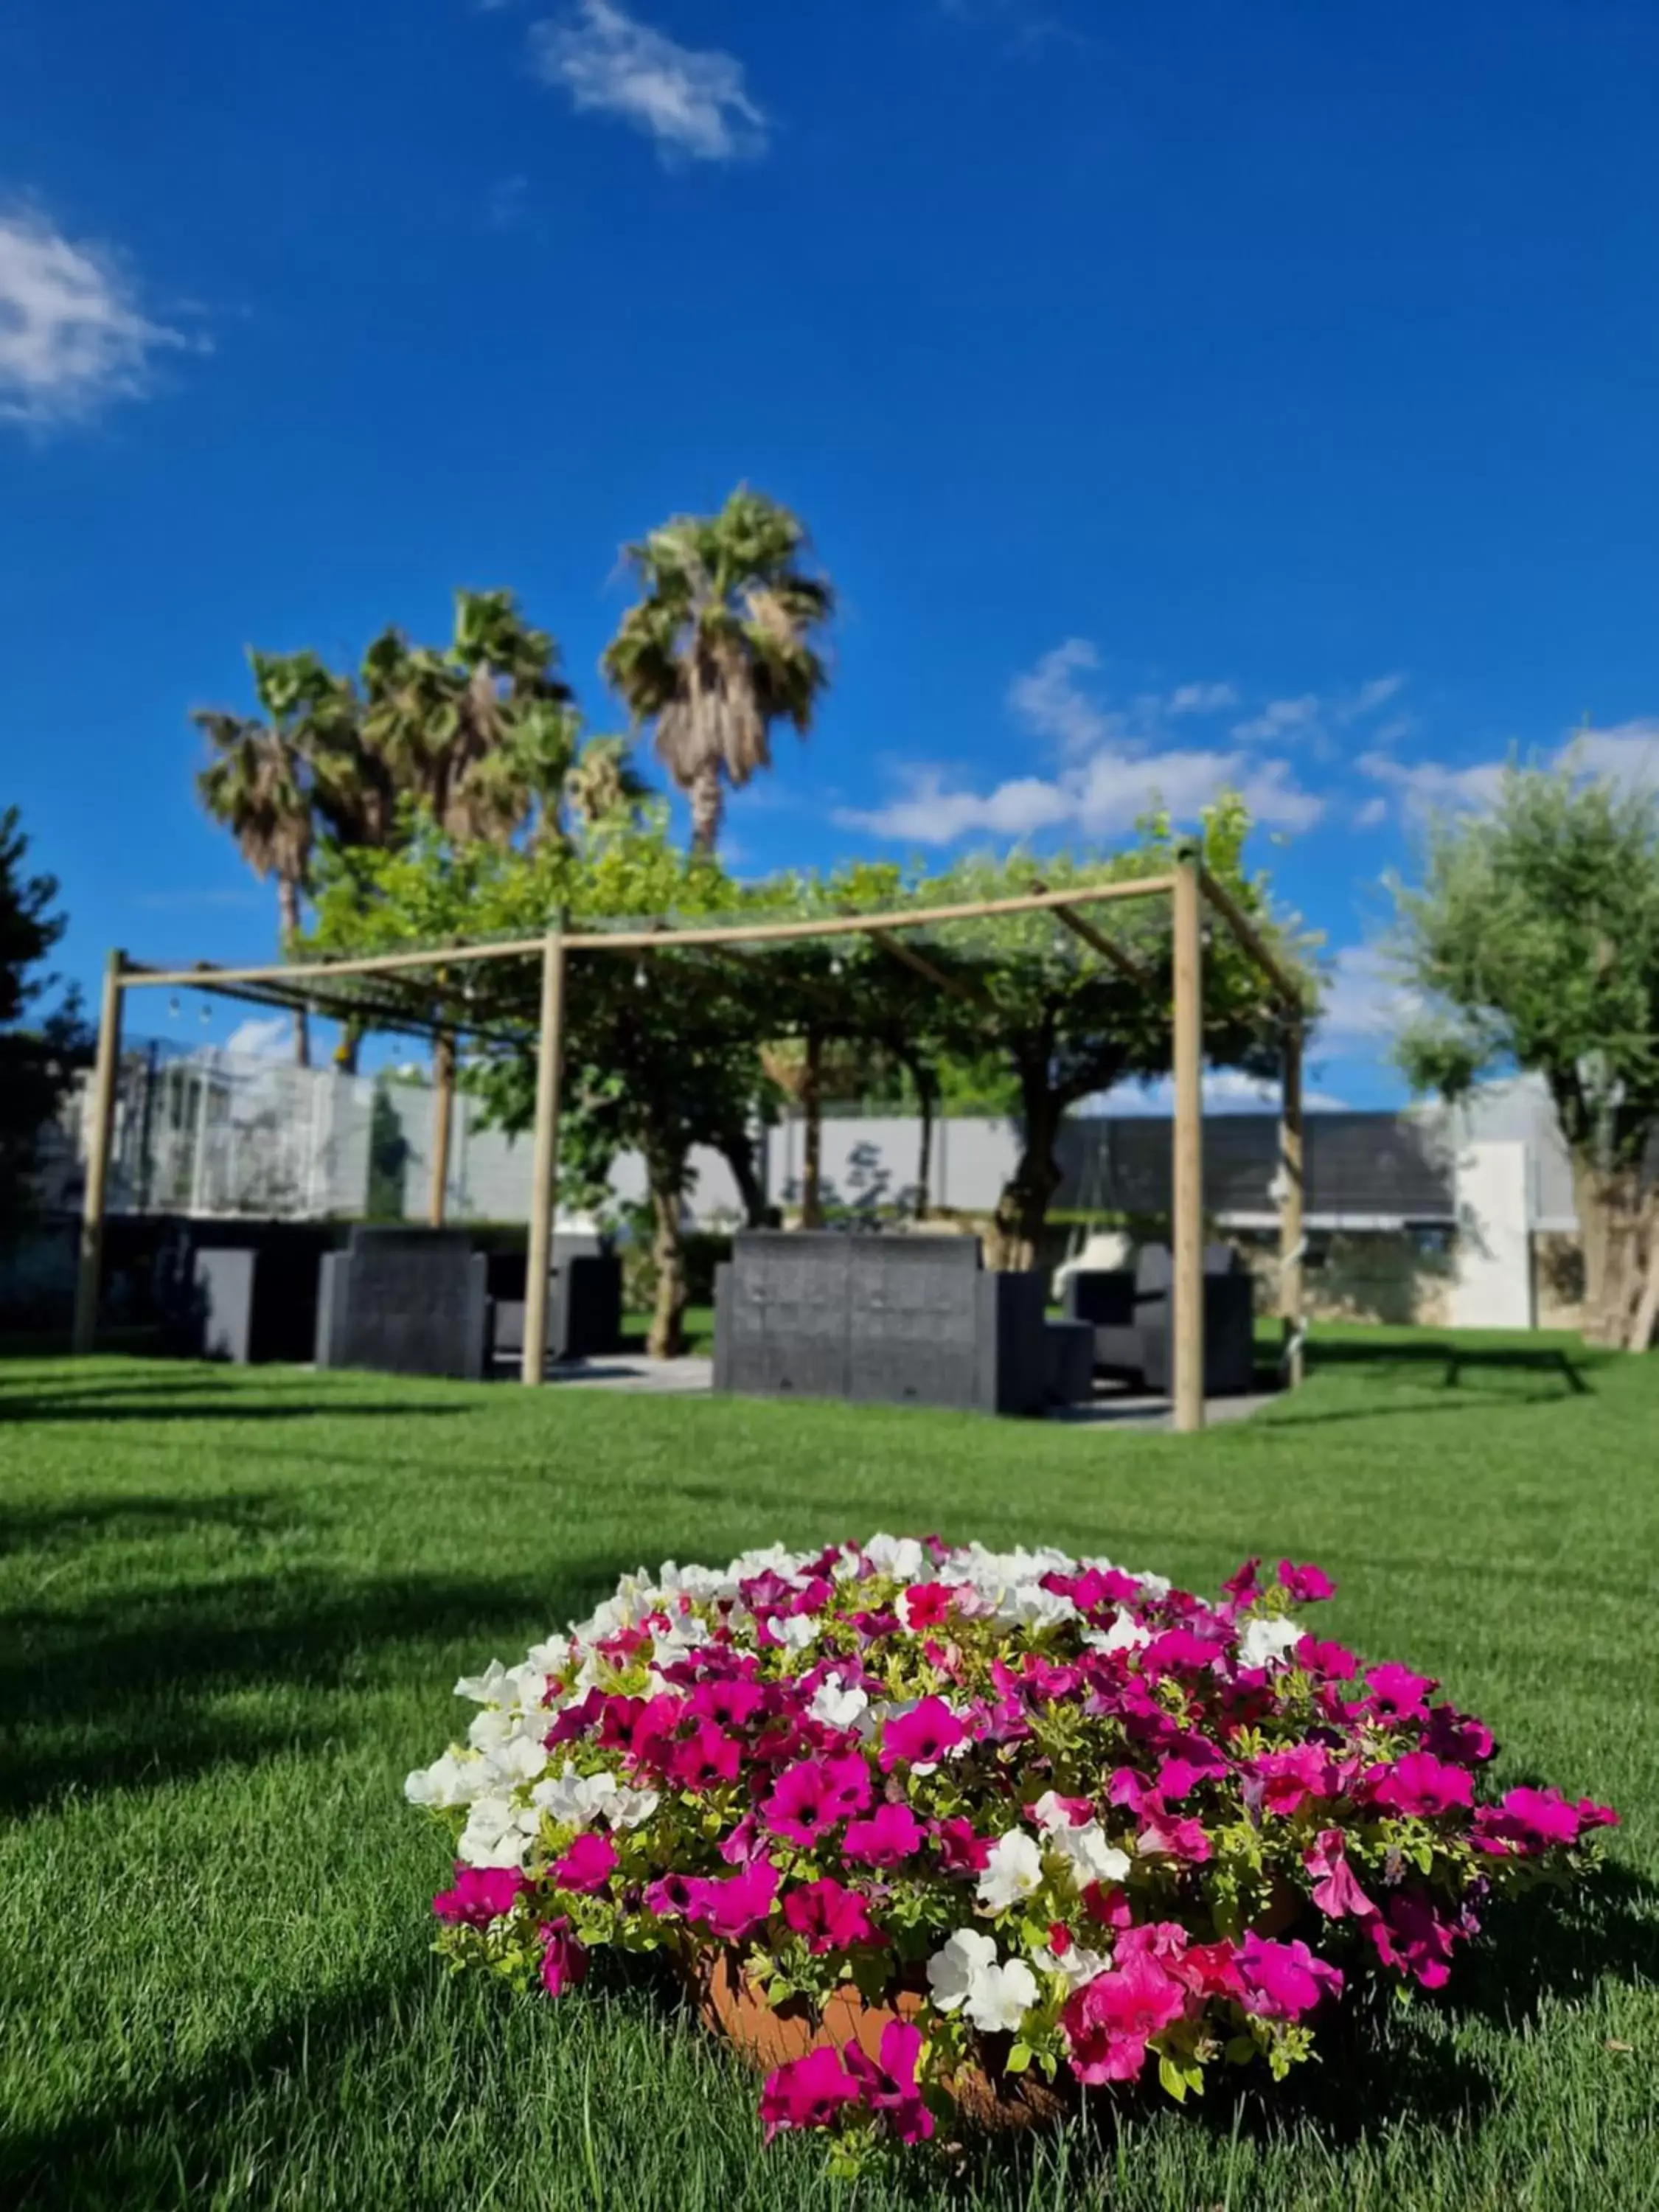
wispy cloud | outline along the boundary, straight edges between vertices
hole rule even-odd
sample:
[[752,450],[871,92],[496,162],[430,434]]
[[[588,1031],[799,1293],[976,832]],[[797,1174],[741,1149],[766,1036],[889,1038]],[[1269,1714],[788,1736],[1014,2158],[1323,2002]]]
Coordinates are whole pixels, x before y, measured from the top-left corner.
[[[1390,794],[1400,811],[1409,817],[1435,811],[1468,811],[1489,808],[1498,794],[1507,763],[1498,758],[1459,764],[1437,759],[1405,760],[1377,750],[1367,750],[1354,762],[1357,770]],[[1638,717],[1601,729],[1589,726],[1571,733],[1546,759],[1546,765],[1557,769],[1571,767],[1588,777],[1603,780],[1624,790],[1659,790],[1659,716]],[[1388,803],[1379,796],[1367,801],[1355,818],[1367,827],[1382,818]]]
[[284,1014],[264,1018],[251,1018],[243,1021],[228,1036],[224,1048],[230,1053],[263,1059],[290,1058],[294,1048],[291,1019]]
[[[1203,1107],[1206,1114],[1278,1109],[1281,1097],[1279,1084],[1233,1069],[1206,1069],[1202,1079]],[[1088,1116],[1164,1116],[1173,1113],[1174,1097],[1172,1079],[1162,1078],[1145,1085],[1127,1080],[1084,1101],[1078,1111]],[[1347,1103],[1334,1094],[1315,1089],[1304,1089],[1303,1103],[1308,1110],[1345,1111]]]
[[507,229],[519,222],[525,213],[529,179],[522,173],[499,178],[490,185],[486,202],[486,220],[492,229]]
[[1058,754],[1060,764],[1053,775],[1024,774],[979,790],[946,765],[912,764],[900,771],[903,789],[881,807],[842,809],[835,817],[842,826],[912,845],[944,846],[973,836],[1013,841],[1058,830],[1094,838],[1124,832],[1156,801],[1178,819],[1189,820],[1224,786],[1239,789],[1258,821],[1282,830],[1304,830],[1320,818],[1323,799],[1301,787],[1287,761],[1230,746],[1187,746],[1176,742],[1171,723],[1183,716],[1223,711],[1237,702],[1231,685],[1184,684],[1168,694],[1140,694],[1128,711],[1102,702],[1086,682],[1101,669],[1100,653],[1090,641],[1073,637],[1053,648],[1011,683],[1006,704],[1018,724]]
[[140,397],[150,386],[155,356],[168,350],[202,349],[202,342],[152,319],[142,307],[137,287],[118,258],[105,246],[70,240],[33,210],[0,212],[0,419],[40,428],[89,418],[114,400]]
[[1394,1033],[1418,1008],[1419,1001],[1399,981],[1382,948],[1372,943],[1341,948],[1334,957],[1328,978],[1318,1033],[1327,1043],[1340,1039],[1352,1044],[1372,1042]]
[[531,33],[533,64],[544,80],[566,90],[577,111],[613,114],[652,138],[665,162],[687,159],[723,162],[760,155],[768,143],[768,118],[747,91],[742,63],[723,51],[690,49],[628,15],[611,0],[581,0],[573,14],[533,26]]
[[[1398,672],[1365,681],[1352,691],[1328,694],[1307,693],[1269,700],[1261,709],[1235,725],[1231,734],[1242,742],[1303,742],[1328,745],[1334,735],[1375,714],[1403,690],[1407,678]],[[1397,728],[1410,726],[1402,721]]]
[[1483,807],[1495,797],[1503,771],[1503,763],[1492,762],[1459,767],[1432,760],[1406,762],[1389,754],[1369,750],[1358,757],[1355,765],[1359,773],[1391,791],[1408,809]]

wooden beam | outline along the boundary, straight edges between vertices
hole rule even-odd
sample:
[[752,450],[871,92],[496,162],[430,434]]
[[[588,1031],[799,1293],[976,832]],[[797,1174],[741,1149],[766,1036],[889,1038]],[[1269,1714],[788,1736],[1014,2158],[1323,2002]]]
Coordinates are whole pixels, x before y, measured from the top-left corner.
[[434,1055],[434,1109],[431,1179],[428,1210],[428,1224],[435,1229],[444,1226],[450,1165],[456,1068],[456,1048],[453,1033],[441,1030],[435,1039]]
[[1203,893],[1227,923],[1243,948],[1253,957],[1279,994],[1284,1008],[1301,1012],[1304,1005],[1302,993],[1256,928],[1235,902],[1207,873],[1200,871],[1200,878]]
[[554,1210],[557,1194],[557,1142],[562,1067],[566,943],[556,928],[544,940],[532,1168],[521,1382],[539,1385],[544,1378],[546,1355]]
[[1173,1057],[1175,1101],[1173,1134],[1172,1425],[1177,1433],[1201,1431],[1205,1419],[1205,1360],[1202,1154],[1202,952],[1200,867],[1194,854],[1178,860],[1172,895],[1174,952]]
[[873,943],[941,991],[963,1002],[983,1007],[986,1003],[981,993],[958,977],[952,976],[898,938],[878,927],[867,931]]
[[[1172,878],[1162,875],[990,901],[765,924],[727,924],[680,929],[656,927],[606,933],[565,933],[562,940],[567,953],[593,951],[634,952],[704,945],[761,944],[863,933],[872,935],[921,927],[1161,895],[1170,890]],[[128,985],[206,988],[207,975],[219,988],[243,982],[287,984],[325,977],[381,974],[504,959],[526,959],[541,951],[542,938],[473,945],[454,944],[343,960],[283,963],[261,967],[142,970],[128,977]]]
[[1284,1036],[1279,1146],[1279,1307],[1282,1333],[1281,1367],[1286,1389],[1300,1388],[1304,1374],[1304,1261],[1305,1249],[1303,1092],[1303,1030],[1299,1022],[1286,1024]]
[[1150,970],[1068,905],[1055,908],[1055,916],[1062,924],[1126,977],[1149,993],[1157,991],[1157,981]]
[[118,948],[107,956],[101,994],[100,1024],[87,1124],[87,1154],[71,1343],[76,1355],[88,1355],[94,1346],[100,1294],[109,1161],[119,1057],[125,956]]

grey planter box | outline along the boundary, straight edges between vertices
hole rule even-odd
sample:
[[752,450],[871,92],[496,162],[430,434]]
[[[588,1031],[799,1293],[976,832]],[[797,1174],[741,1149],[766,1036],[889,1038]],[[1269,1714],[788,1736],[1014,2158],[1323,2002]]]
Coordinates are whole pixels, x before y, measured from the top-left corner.
[[963,1238],[750,1231],[736,1237],[732,1261],[716,1273],[715,1389],[736,1394],[841,1398],[863,1402],[914,1403],[1012,1414],[1040,1413],[1047,1395],[1042,1285],[1038,1276],[985,1273],[975,1240]]
[[1094,1329],[1085,1322],[1047,1320],[1044,1326],[1045,1377],[1048,1401],[1052,1405],[1071,1405],[1087,1401],[1092,1398],[1095,1358]]
[[[1167,1246],[1144,1247],[1133,1273],[1127,1270],[1076,1272],[1067,1280],[1066,1305],[1068,1317],[1088,1322],[1093,1329],[1095,1367],[1115,1378],[1167,1396],[1172,1387],[1170,1317],[1173,1261]],[[1204,1248],[1205,1395],[1216,1396],[1249,1393],[1255,1382],[1254,1301],[1252,1280],[1233,1248],[1221,1243]]]
[[[622,1349],[623,1270],[620,1258],[594,1250],[562,1260],[553,1267],[550,1285],[548,1357],[556,1362],[614,1355]],[[523,1349],[526,1304],[522,1297],[490,1300],[490,1350],[492,1364],[518,1363]]]
[[473,1253],[465,1231],[356,1228],[345,1250],[326,1256],[321,1267],[316,1347],[316,1365],[475,1380],[483,1378],[485,1350],[487,1261]]

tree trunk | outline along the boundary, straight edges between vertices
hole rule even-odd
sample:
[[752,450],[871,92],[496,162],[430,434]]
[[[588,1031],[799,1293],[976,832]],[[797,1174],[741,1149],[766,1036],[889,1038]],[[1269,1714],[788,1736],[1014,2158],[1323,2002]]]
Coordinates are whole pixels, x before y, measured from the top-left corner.
[[1023,1150],[1016,1170],[1003,1189],[997,1206],[989,1258],[991,1265],[1000,1272],[1030,1272],[1036,1268],[1048,1208],[1062,1178],[1054,1150],[1063,1107],[1047,1085],[1046,1074],[1023,1078],[1024,1103]]
[[1585,1273],[1583,1335],[1587,1342],[1620,1350],[1645,1351],[1650,1346],[1659,1314],[1659,1192],[1636,1166],[1622,1165],[1601,1170],[1574,1156],[1574,1186]]
[[720,1130],[716,1135],[715,1147],[726,1161],[737,1184],[748,1228],[764,1227],[767,1215],[766,1194],[756,1161],[756,1147],[747,1129],[732,1127]]
[[[298,885],[290,877],[282,875],[278,879],[281,950],[286,958],[300,933],[301,919]],[[310,1044],[307,1012],[303,1006],[294,1008],[292,1017],[295,1066],[307,1069],[310,1064]]]
[[935,1091],[933,1082],[918,1076],[917,1084],[920,1129],[917,1189],[913,1217],[919,1222],[926,1221],[930,1212],[931,1200],[930,1191],[934,1130]]
[[684,1316],[687,1298],[681,1218],[683,1176],[679,1164],[664,1163],[652,1169],[650,1197],[655,1224],[653,1255],[656,1280],[654,1306],[647,1344],[647,1355],[654,1358],[671,1359],[680,1358],[684,1351]]
[[809,1031],[805,1042],[805,1060],[799,1097],[804,1117],[801,1227],[816,1231],[823,1226],[822,1191],[822,1082],[823,1040],[818,1031]]
[[341,1036],[334,1054],[335,1067],[342,1073],[356,1075],[364,1026],[354,1018],[346,1020],[343,1024]]
[[720,763],[717,759],[704,763],[695,773],[688,789],[691,817],[693,852],[713,855],[717,847],[723,812],[723,792]]

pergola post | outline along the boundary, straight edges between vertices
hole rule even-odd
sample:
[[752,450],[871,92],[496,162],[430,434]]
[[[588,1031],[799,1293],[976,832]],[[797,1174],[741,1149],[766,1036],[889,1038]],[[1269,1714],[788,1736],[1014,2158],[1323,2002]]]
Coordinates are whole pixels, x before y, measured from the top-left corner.
[[444,1226],[450,1167],[456,1067],[455,1040],[453,1032],[442,1031],[435,1040],[434,1052],[434,1102],[431,1178],[428,1209],[428,1224],[435,1229]]
[[1279,1308],[1282,1331],[1281,1370],[1286,1389],[1300,1388],[1304,1372],[1304,1261],[1305,1249],[1303,1096],[1303,1027],[1299,1018],[1287,1019],[1283,1042],[1281,1115],[1279,1134]]
[[1204,1370],[1205,1364],[1202,1154],[1202,1015],[1203,994],[1200,864],[1196,854],[1187,850],[1177,856],[1173,879],[1173,1066],[1175,1099],[1172,1175],[1172,1368],[1173,1428],[1182,1434],[1202,1430],[1205,1418]]
[[101,1274],[105,1210],[120,1044],[124,953],[117,948],[108,954],[105,972],[87,1137],[88,1142],[71,1348],[77,1356],[91,1353],[94,1345]]
[[543,951],[532,1194],[531,1198],[521,1382],[538,1385],[543,1381],[546,1358],[553,1215],[557,1189],[557,1146],[566,952],[562,930],[554,929],[544,940]]

